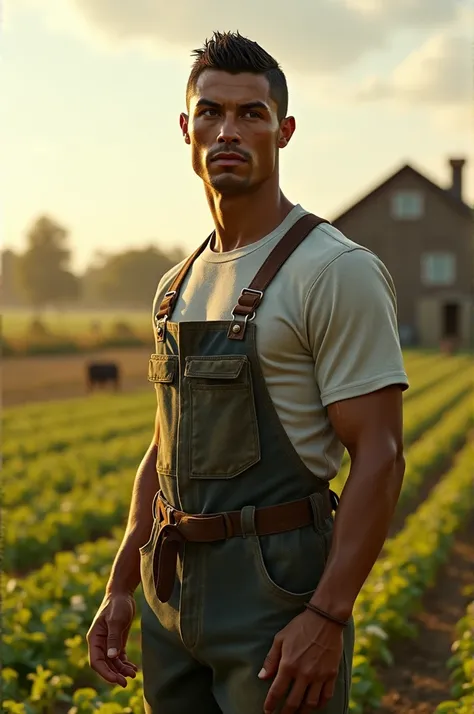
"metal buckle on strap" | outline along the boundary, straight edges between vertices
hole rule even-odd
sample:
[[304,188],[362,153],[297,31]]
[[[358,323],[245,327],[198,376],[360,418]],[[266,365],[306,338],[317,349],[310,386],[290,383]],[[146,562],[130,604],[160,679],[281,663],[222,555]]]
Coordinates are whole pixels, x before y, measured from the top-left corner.
[[166,332],[166,322],[169,316],[165,315],[160,320],[159,313],[155,313],[155,322],[157,333],[157,337],[158,341],[164,341],[165,336]]
[[257,295],[262,299],[264,294],[263,291],[253,289],[249,288],[243,288],[240,296],[242,296],[245,294],[253,294]]
[[234,322],[238,323],[242,323],[245,325],[249,322],[254,320],[256,315],[255,311],[254,311],[248,315],[242,316],[236,316],[232,310],[231,315],[232,317]]
[[[160,319],[158,311],[154,317],[157,333],[158,341],[163,341],[166,333],[166,323],[169,318],[168,314],[166,314]],[[167,310],[169,313],[171,308],[172,308],[177,291],[175,290],[166,292],[164,298],[171,298]]]
[[[249,288],[243,288],[239,297],[239,299],[246,294],[253,294],[259,296],[260,300],[262,299],[264,294],[263,291],[256,290]],[[254,309],[249,315],[245,315],[240,321],[244,322],[245,326],[249,321],[251,321],[255,319],[256,314]],[[238,318],[235,314],[233,309],[231,313],[233,320],[238,320]]]

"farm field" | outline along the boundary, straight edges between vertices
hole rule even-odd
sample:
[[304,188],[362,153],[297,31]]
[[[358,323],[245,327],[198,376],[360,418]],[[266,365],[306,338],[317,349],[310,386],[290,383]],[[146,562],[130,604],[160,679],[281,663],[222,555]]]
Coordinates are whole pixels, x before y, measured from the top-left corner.
[[[41,320],[50,331],[59,334],[70,337],[83,333],[87,333],[91,327],[92,323],[98,323],[105,330],[111,327],[114,322],[123,321],[130,323],[139,331],[149,330],[151,322],[151,312],[146,310],[109,310],[105,311],[95,310],[84,310],[74,311],[69,309],[65,311],[44,311],[41,316]],[[6,339],[20,339],[25,335],[34,316],[31,311],[22,309],[12,310],[6,308],[2,315],[2,327]]]
[[40,315],[35,316],[31,311],[19,309],[6,309],[2,315],[2,339],[4,355],[11,356],[46,354],[74,354],[94,349],[101,350],[116,346],[121,347],[144,346],[152,341],[151,320],[151,312],[146,310],[120,310],[110,311],[86,310],[42,311]]
[[[3,645],[3,711],[15,714],[142,714],[141,676],[130,682],[126,689],[111,687],[94,675],[88,666],[85,635],[103,595],[104,586],[125,525],[136,469],[150,440],[154,423],[155,397],[144,379],[144,390],[19,405],[13,398],[3,413],[3,462],[4,550],[2,593],[4,626]],[[474,564],[474,370],[471,355],[450,356],[412,351],[404,354],[412,387],[406,392],[404,421],[406,473],[398,508],[384,548],[355,605],[356,642],[350,712],[360,714],[472,714],[474,694],[473,632]],[[140,667],[139,620],[137,616],[129,638],[128,657]],[[347,455],[332,487],[341,494],[350,467]],[[139,612],[142,594],[140,588],[136,595]],[[50,398],[55,394],[51,371]]]
[[2,400],[5,407],[39,401],[54,401],[59,399],[84,396],[86,392],[85,374],[88,361],[114,361],[121,369],[121,391],[128,392],[150,388],[146,378],[149,356],[153,349],[151,338],[149,347],[120,348],[85,352],[81,354],[21,356],[4,357],[2,361],[3,384],[2,389]]

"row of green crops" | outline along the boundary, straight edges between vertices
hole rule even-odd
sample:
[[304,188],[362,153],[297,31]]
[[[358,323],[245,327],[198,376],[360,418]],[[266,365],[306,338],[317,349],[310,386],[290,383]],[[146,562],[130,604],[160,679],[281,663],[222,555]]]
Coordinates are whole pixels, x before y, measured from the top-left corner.
[[[97,481],[111,473],[120,472],[129,468],[137,467],[151,439],[150,430],[113,437],[105,443],[94,441],[88,443],[77,449],[72,447],[63,452],[42,454],[29,464],[26,474],[20,460],[11,461],[5,468],[3,504],[13,519],[15,508],[30,504],[41,517],[50,509],[54,510],[59,509],[65,496],[74,497],[75,489],[91,487]],[[120,487],[121,480],[117,480],[116,489]]]
[[437,356],[437,358],[426,359],[413,365],[406,365],[406,369],[410,383],[410,387],[404,394],[404,399],[405,403],[437,386],[442,381],[450,378],[461,370],[468,368],[473,360],[465,356],[459,356],[448,359]]
[[357,629],[351,711],[362,712],[364,706],[377,708],[381,691],[373,666],[380,661],[391,666],[390,639],[397,637],[416,637],[416,631],[409,617],[420,609],[422,594],[434,584],[438,570],[447,559],[456,534],[471,514],[474,503],[474,496],[472,466],[474,462],[474,445],[469,442],[458,455],[453,466],[432,491],[426,501],[413,513],[409,516],[403,529],[393,538],[386,542],[384,557],[378,560],[364,586],[357,601],[354,613]]
[[[4,665],[7,679],[8,694],[14,702],[26,701],[31,709],[18,709],[17,712],[44,712],[25,690],[30,683],[26,675],[31,673],[37,686],[39,680],[49,697],[62,696],[72,704],[74,682],[95,688],[95,692],[76,691],[76,700],[81,699],[80,712],[85,714],[93,711],[114,712],[120,710],[112,708],[96,709],[97,702],[118,702],[124,711],[140,712],[140,677],[123,690],[113,691],[93,674],[88,667],[84,636],[102,598],[106,579],[118,545],[117,532],[115,538],[81,546],[75,552],[56,554],[54,564],[48,564],[21,581],[9,580],[5,586],[4,615],[6,624]],[[453,466],[433,490],[428,498],[409,518],[404,529],[395,537],[387,541],[385,557],[377,562],[358,599],[354,614],[357,631],[351,711],[360,713],[365,706],[377,706],[381,692],[373,667],[379,661],[392,662],[389,647],[390,638],[397,636],[416,636],[408,617],[419,609],[423,592],[432,585],[441,564],[446,561],[454,538],[473,508],[472,469],[474,446],[469,443],[458,455]],[[138,638],[139,623],[137,618],[131,633],[130,659],[140,665]],[[137,598],[140,611],[141,594],[139,590]]]
[[[5,504],[9,507],[6,520],[4,566],[7,571],[24,572],[33,566],[38,567],[49,559],[59,550],[69,549],[86,540],[92,540],[108,533],[113,526],[124,522],[127,515],[135,472],[149,441],[141,432],[125,437],[116,437],[107,444],[101,444],[94,440],[79,450],[73,449],[40,457],[33,463],[27,479],[22,479],[17,463],[10,463],[6,468],[8,480],[5,490]],[[425,475],[438,465],[452,450],[461,444],[472,417],[470,407],[472,395],[462,396],[470,387],[470,373],[463,372],[451,381],[407,404],[405,422],[405,441],[411,444],[422,429],[439,420],[437,426],[424,432],[422,437],[407,452],[407,476],[405,480],[405,493],[410,494],[419,488]],[[333,488],[341,490],[342,477],[338,476]],[[449,406],[457,402],[458,406],[449,411]],[[411,463],[412,448],[416,456]]]
[[[17,711],[39,714],[50,714],[31,698],[31,691],[35,684],[41,689],[43,699],[57,701],[64,694],[70,703],[73,690],[82,685],[96,687],[103,699],[110,688],[89,669],[85,635],[102,600],[111,565],[117,551],[122,533],[119,529],[114,529],[110,538],[82,544],[74,551],[57,553],[52,562],[46,564],[23,579],[3,578],[3,614],[5,631],[3,641],[4,695],[18,703],[26,701],[31,709]],[[128,654],[131,660],[140,666],[141,660],[139,645],[139,619],[136,617],[129,638]],[[140,613],[142,593],[140,587],[137,592],[137,608]],[[122,694],[128,696],[136,682],[132,682]]]
[[[451,673],[452,688],[451,693],[453,699],[444,702],[437,707],[435,714],[472,714],[474,710],[474,599],[468,604],[465,614],[457,624],[456,629],[457,638],[452,646],[452,655],[446,664]],[[470,588],[473,595],[474,588]]]
[[71,425],[75,428],[93,423],[99,423],[103,419],[113,414],[118,419],[124,419],[140,410],[148,410],[154,406],[155,400],[153,387],[149,385],[150,389],[123,394],[103,394],[97,393],[86,396],[49,403],[39,402],[19,407],[11,407],[5,410],[2,418],[4,439],[10,442],[21,438],[28,439],[33,434],[39,433],[46,434],[61,430],[67,425]]
[[[140,675],[124,689],[111,687],[95,676],[88,666],[85,635],[99,605],[122,534],[136,469],[152,436],[155,395],[151,391],[136,395],[96,396],[52,404],[7,409],[3,420],[6,445],[4,468],[5,542],[2,613],[4,618],[2,669],[4,710],[18,714],[93,714],[143,713]],[[373,665],[390,657],[387,638],[412,633],[405,623],[436,570],[465,515],[462,509],[473,506],[460,467],[474,456],[465,447],[456,463],[396,537],[387,541],[383,555],[368,580],[356,608],[357,643],[351,711],[360,712],[364,706],[376,702],[380,692]],[[473,422],[472,397],[473,371],[466,357],[451,357],[411,354],[405,363],[412,385],[406,396],[404,427],[407,465],[400,503],[409,503],[418,493],[427,476],[447,469]],[[139,620],[137,616],[129,638],[129,657],[140,667]],[[456,517],[450,520],[442,508],[442,496],[434,496],[448,478],[452,486],[445,505]],[[349,467],[346,454],[345,466],[332,486],[340,492]],[[438,540],[433,535],[435,519],[440,518]],[[25,577],[13,576],[33,567],[38,568]],[[409,592],[410,608],[403,600],[403,588]],[[139,614],[142,595],[140,587],[136,594]],[[422,509],[431,503],[432,517]]]
[[[422,405],[416,400],[406,406],[404,418],[404,431],[405,453],[407,464],[402,493],[399,500],[399,506],[418,489],[427,474],[427,470],[432,470],[461,444],[474,420],[473,389],[468,387],[472,377],[468,374],[460,381],[465,384],[460,391],[451,385],[444,385],[439,392],[434,392],[424,398],[426,413],[423,412]],[[350,460],[346,457],[338,474],[332,483],[332,488],[337,494],[341,493],[349,473]],[[420,435],[419,430],[419,423],[424,423],[425,428]]]
[[154,416],[153,405],[149,405],[147,409],[137,409],[123,419],[115,415],[112,403],[110,413],[98,420],[90,419],[87,423],[77,426],[73,423],[68,424],[67,419],[61,428],[42,432],[34,431],[27,440],[23,438],[4,442],[3,456],[7,469],[12,461],[22,459],[26,468],[35,458],[47,452],[52,453],[59,453],[68,449],[73,445],[77,448],[92,442],[102,442],[106,444],[109,439],[132,433],[148,432],[151,438],[154,425]]
[[[44,664],[57,675],[62,674],[69,676],[75,681],[90,677],[87,667],[84,636],[102,596],[111,565],[118,546],[119,531],[115,530],[113,539],[104,539],[82,545],[73,552],[57,553],[52,563],[48,563],[22,580],[9,579],[5,587],[4,614],[7,627],[5,639],[9,660],[4,664],[23,674],[32,672],[39,664]],[[400,568],[392,562],[397,549],[394,543],[400,543],[405,529],[396,538],[386,542],[387,556],[377,565],[367,587],[380,575],[380,568],[389,563],[386,575],[396,579]],[[415,454],[422,454],[421,444],[426,437],[431,446],[430,458],[434,460],[439,457],[433,445],[439,445],[440,450],[449,445],[449,435],[445,437],[446,441],[430,438],[429,433],[412,447]],[[460,471],[458,464],[449,475],[452,492],[446,506],[459,496],[466,506],[469,501],[462,490],[463,480],[458,477],[458,486],[453,488],[454,475]],[[453,418],[449,425],[459,430],[462,420],[471,417],[467,398],[452,414]],[[433,500],[437,509],[439,500],[432,496],[406,524],[410,532],[416,531],[417,523],[423,521],[422,514]],[[378,580],[367,599],[370,601],[374,591],[392,592],[389,585]],[[369,668],[369,659],[357,660],[356,685],[363,669]],[[416,456],[416,481],[421,483],[423,466],[420,456]],[[397,558],[412,560],[410,552],[403,546]],[[380,611],[384,608],[380,606],[370,624],[380,626]],[[407,474],[410,474],[410,448],[407,455]],[[431,461],[427,459],[425,468],[428,472],[431,467]],[[129,500],[127,496],[124,500],[124,510]],[[405,489],[410,482],[409,477],[405,481]],[[367,626],[367,616],[364,621]]]

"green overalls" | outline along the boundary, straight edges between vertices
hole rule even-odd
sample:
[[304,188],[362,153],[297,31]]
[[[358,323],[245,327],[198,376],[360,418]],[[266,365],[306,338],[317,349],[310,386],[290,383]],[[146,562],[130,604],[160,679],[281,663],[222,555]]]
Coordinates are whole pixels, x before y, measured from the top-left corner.
[[[155,384],[160,422],[160,441],[157,465],[160,489],[153,504],[154,522],[149,542],[141,548],[141,574],[145,601],[142,616],[142,644],[145,712],[155,714],[261,714],[270,683],[257,678],[275,635],[303,610],[321,579],[331,544],[334,505],[328,483],[311,472],[299,457],[281,423],[267,389],[256,350],[255,312],[265,289],[288,256],[322,219],[306,214],[283,237],[248,288],[244,289],[229,321],[173,323],[169,319],[178,291],[193,261],[205,247],[207,240],[188,260],[167,293],[156,316],[156,354],[151,355],[148,379]],[[346,714],[348,707],[354,635],[352,619],[344,631],[344,651],[333,698],[320,714]]]

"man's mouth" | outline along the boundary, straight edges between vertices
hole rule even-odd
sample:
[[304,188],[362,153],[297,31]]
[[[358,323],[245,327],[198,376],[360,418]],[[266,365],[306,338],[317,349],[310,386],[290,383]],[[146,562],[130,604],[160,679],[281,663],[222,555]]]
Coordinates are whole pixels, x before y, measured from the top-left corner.
[[246,162],[245,158],[239,154],[235,153],[228,153],[222,152],[217,154],[212,158],[211,163],[220,165],[225,166],[229,166],[241,164]]

